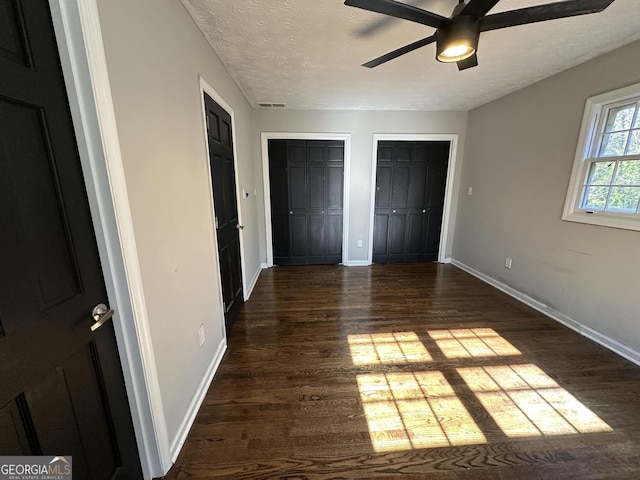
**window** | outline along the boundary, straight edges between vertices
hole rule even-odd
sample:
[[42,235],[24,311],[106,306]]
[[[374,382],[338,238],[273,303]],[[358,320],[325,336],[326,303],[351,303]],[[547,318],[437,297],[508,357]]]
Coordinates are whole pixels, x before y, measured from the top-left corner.
[[589,98],[586,105],[582,126],[563,217],[566,220],[640,231],[640,83],[620,90]]

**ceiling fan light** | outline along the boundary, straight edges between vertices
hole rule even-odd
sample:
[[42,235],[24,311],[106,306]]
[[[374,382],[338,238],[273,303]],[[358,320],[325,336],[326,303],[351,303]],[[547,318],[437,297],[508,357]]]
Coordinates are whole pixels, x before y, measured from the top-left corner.
[[437,34],[436,57],[438,61],[448,63],[457,62],[470,57],[476,52],[480,33],[480,23],[479,19],[469,16],[459,16],[454,18],[452,22],[439,28]]
[[438,60],[442,62],[456,62],[465,59],[469,57],[475,53],[475,49],[469,45],[461,44],[449,44],[445,49],[438,57]]

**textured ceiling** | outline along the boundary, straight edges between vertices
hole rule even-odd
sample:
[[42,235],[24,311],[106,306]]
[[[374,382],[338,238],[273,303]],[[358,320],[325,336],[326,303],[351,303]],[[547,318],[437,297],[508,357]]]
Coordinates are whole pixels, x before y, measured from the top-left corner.
[[[438,110],[466,111],[640,38],[640,9],[638,0],[616,0],[605,12],[481,33],[478,52],[480,67],[459,72],[454,64],[442,64],[435,60],[435,45],[427,46],[373,69],[361,67],[362,63],[433,33],[430,27],[345,6],[342,0],[181,0],[251,104],[256,107],[259,102],[286,103],[286,108],[305,109]],[[402,0],[448,17],[458,0]],[[538,0],[501,0],[491,13],[551,2]]]

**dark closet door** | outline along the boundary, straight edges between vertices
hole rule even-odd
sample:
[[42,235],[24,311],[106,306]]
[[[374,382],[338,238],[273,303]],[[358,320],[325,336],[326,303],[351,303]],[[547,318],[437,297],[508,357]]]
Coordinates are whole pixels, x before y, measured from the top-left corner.
[[274,264],[279,265],[339,264],[342,260],[343,192],[344,143],[340,141],[305,140],[269,140],[271,206]]
[[450,143],[445,141],[430,142],[384,141],[378,143],[376,178],[373,263],[423,262],[437,260],[442,220]]
[[238,223],[237,203],[231,118],[229,114],[205,93],[204,97],[207,121],[210,166],[211,170],[217,233],[219,264],[221,278],[225,317],[225,326],[228,333],[236,318],[239,310],[244,301],[242,281],[239,230],[243,227]]
[[47,0],[0,0],[0,372],[0,455],[23,455],[72,456],[74,479],[140,479],[142,475],[112,322],[108,321],[92,332],[94,305],[108,303],[72,124]]

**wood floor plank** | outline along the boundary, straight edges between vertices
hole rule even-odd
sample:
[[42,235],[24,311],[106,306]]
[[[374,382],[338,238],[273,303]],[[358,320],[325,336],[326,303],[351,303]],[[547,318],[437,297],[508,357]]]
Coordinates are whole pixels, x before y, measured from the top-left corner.
[[242,308],[228,339],[228,349],[175,465],[164,479],[405,479],[541,480],[558,479],[640,479],[640,368],[451,265],[411,264],[347,268],[337,266],[279,267],[262,271],[251,298]]

